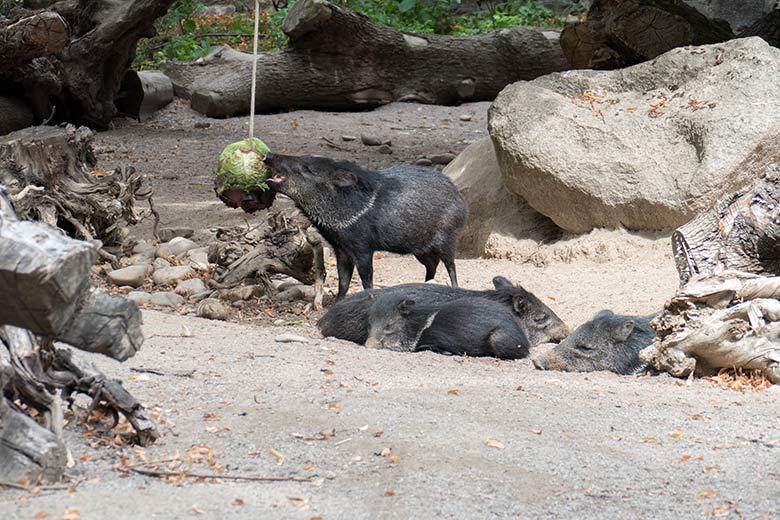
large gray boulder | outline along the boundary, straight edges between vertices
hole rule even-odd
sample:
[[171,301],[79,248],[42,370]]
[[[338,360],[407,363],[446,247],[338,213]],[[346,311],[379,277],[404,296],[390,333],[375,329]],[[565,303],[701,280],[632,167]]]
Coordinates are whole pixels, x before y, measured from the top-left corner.
[[759,38],[745,38],[714,45],[674,49],[652,61],[617,71],[568,71],[510,85],[501,92],[489,111],[489,128],[507,188],[564,229],[578,234],[599,227],[624,227],[631,230],[672,229],[682,225],[722,196],[745,185],[752,180],[737,167],[763,138],[780,135],[780,50],[769,46]]
[[443,173],[450,177],[466,200],[469,208],[468,218],[458,244],[458,253],[463,256],[472,257],[511,258],[524,254],[529,245],[547,241],[559,235],[560,231],[551,220],[531,208],[526,201],[512,194],[505,188],[491,139],[485,138],[470,145],[444,169]]

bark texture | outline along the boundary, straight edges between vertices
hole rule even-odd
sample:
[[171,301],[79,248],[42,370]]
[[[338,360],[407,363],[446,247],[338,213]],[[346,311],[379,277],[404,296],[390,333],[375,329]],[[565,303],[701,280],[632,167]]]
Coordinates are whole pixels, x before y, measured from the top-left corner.
[[[528,28],[516,28],[473,37],[421,36],[407,34],[377,23],[362,15],[322,0],[302,0],[295,3],[284,20],[283,29],[290,39],[289,48],[279,52],[262,53],[258,59],[256,110],[263,111],[291,108],[314,108],[332,110],[352,110],[370,108],[398,100],[447,105],[463,102],[492,99],[508,84],[568,68],[555,34]],[[250,112],[251,56],[228,49],[223,49],[196,63],[168,63],[162,70],[173,79],[178,94],[191,98],[193,109],[213,117],[226,117]]]
[[606,70],[620,68],[652,59],[676,47],[691,45],[701,45],[722,42],[735,37],[727,23],[720,20],[711,20],[692,7],[679,0],[593,0],[586,21],[568,26],[561,34],[561,46],[572,68]]

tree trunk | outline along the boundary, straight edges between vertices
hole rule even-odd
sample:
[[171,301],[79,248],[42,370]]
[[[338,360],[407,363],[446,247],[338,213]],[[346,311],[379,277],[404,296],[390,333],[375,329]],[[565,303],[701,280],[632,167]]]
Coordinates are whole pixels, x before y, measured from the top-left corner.
[[32,59],[53,54],[63,49],[68,42],[69,34],[66,22],[59,14],[52,12],[43,12],[23,18],[12,24],[0,28],[0,70],[8,70]]
[[143,71],[127,70],[115,100],[115,104],[119,113],[131,116],[142,122],[148,120],[154,112],[162,108],[171,102],[174,96],[174,90],[171,80],[162,73],[155,71]]
[[0,137],[0,184],[5,185],[19,217],[23,219],[39,220],[61,228],[70,235],[89,240],[100,240],[105,247],[100,252],[105,259],[115,260],[110,252],[122,244],[128,231],[122,224],[134,224],[145,215],[134,206],[137,199],[151,202],[152,191],[143,175],[131,168],[108,171],[97,168],[91,145],[93,134],[88,128],[62,127],[32,127]]
[[[555,35],[531,28],[519,28],[470,37],[455,37],[432,35],[417,36],[404,33],[372,21],[365,16],[322,0],[300,0],[294,4],[284,20],[283,29],[290,39],[290,46],[283,51],[259,54],[258,62],[256,110],[266,111],[290,108],[313,108],[331,110],[352,110],[369,108],[400,100],[447,105],[470,101],[491,100],[508,84],[568,68]],[[215,118],[249,113],[252,58],[228,49],[195,63],[168,63],[162,70],[173,80],[178,92],[188,94],[195,110]]]
[[767,14],[741,33],[739,37],[759,36],[772,46],[780,47],[780,9],[774,9]]
[[710,275],[726,269],[773,275],[780,274],[780,191],[780,140],[771,139],[760,144],[736,170],[736,174],[760,179],[751,186],[718,201],[713,208],[677,229],[672,236],[673,249],[681,287],[694,277]]
[[0,95],[0,136],[32,125],[34,121],[32,110],[17,96],[8,96]]
[[119,90],[122,79],[134,59],[137,43],[140,38],[154,36],[154,21],[165,13],[174,0],[62,0],[50,6],[46,17],[61,16],[71,29],[71,38],[62,50],[53,55],[30,62],[24,62],[20,66],[0,73],[0,89],[9,92],[17,91],[24,94],[38,121],[46,120],[55,108],[55,120],[87,125],[96,129],[106,129],[116,110],[114,99]]
[[719,20],[710,20],[695,9],[678,0],[594,0],[588,12],[587,20],[565,28],[561,35],[561,46],[572,67],[582,69],[617,69],[652,59],[676,47],[717,43],[735,38],[727,23]]

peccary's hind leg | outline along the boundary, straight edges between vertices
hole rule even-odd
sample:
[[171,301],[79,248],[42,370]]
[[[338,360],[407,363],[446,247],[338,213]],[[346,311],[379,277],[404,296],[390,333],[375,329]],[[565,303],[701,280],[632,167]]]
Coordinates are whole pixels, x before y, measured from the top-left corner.
[[342,299],[348,291],[354,269],[354,264],[349,256],[344,252],[339,249],[334,248],[336,254],[338,275],[339,280],[338,283],[339,287],[337,297],[337,301]]
[[434,253],[427,253],[419,255],[415,255],[416,259],[425,266],[426,270],[425,279],[426,282],[434,278],[435,276],[439,261],[438,255]]
[[442,251],[440,255],[441,260],[444,264],[449,276],[452,287],[458,287],[457,277],[456,273],[454,257],[455,256],[454,251]]
[[498,328],[491,332],[488,338],[488,342],[493,355],[498,358],[505,359],[519,359],[528,356],[529,352],[527,339],[519,335],[513,334],[509,331]]
[[363,289],[370,289],[373,285],[373,251],[369,251],[355,254],[355,261],[357,265],[358,273],[361,279]]

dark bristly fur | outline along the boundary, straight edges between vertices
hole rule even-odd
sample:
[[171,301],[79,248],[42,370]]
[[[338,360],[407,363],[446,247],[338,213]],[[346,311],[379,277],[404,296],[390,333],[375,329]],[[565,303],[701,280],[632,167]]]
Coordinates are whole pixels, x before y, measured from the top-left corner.
[[610,371],[620,374],[631,374],[647,367],[638,357],[639,351],[650,345],[655,334],[650,322],[654,316],[627,316],[615,315],[612,311],[604,310],[598,313],[589,321],[579,327],[555,348],[533,360],[538,369],[580,372],[601,371]]
[[437,305],[417,305],[415,301],[398,294],[386,294],[377,298],[371,309],[369,320],[370,330],[367,345],[399,351],[418,351],[427,350],[444,354],[478,356],[490,356],[505,359],[519,359],[527,356],[529,352],[528,340],[508,309],[499,302],[477,297],[466,297]]
[[515,286],[506,278],[498,276],[493,279],[494,290],[477,291],[455,288],[437,284],[404,284],[384,289],[365,290],[336,303],[317,323],[322,335],[346,340],[365,345],[369,332],[368,318],[373,302],[370,298],[390,294],[400,295],[415,300],[420,305],[436,305],[467,297],[480,297],[499,302],[512,312],[515,320],[524,332],[532,346],[549,341],[561,341],[569,332],[568,328],[554,312],[534,295],[519,286]]
[[466,219],[467,206],[457,189],[447,177],[432,169],[413,166],[400,166],[378,171],[366,170],[350,162],[333,160],[322,157],[268,154],[265,161],[273,176],[268,182],[277,191],[290,197],[309,218],[335,251],[339,276],[338,300],[346,295],[355,265],[365,289],[372,288],[374,250],[413,255],[426,267],[425,280],[433,279],[439,261],[444,263],[453,286],[457,286],[454,258],[457,241]]

